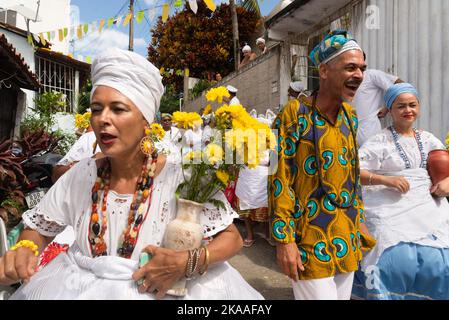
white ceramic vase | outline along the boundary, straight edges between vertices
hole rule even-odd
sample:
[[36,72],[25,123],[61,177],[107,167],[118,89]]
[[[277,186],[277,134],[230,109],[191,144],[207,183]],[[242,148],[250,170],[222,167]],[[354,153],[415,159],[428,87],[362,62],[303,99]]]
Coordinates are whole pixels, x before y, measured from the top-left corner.
[[[164,245],[167,248],[179,251],[196,249],[200,247],[203,236],[203,229],[200,223],[200,214],[204,206],[205,205],[184,199],[178,199],[178,204],[177,217],[168,224],[165,234]],[[166,293],[175,296],[185,296],[187,293],[186,282],[186,278],[182,278]]]

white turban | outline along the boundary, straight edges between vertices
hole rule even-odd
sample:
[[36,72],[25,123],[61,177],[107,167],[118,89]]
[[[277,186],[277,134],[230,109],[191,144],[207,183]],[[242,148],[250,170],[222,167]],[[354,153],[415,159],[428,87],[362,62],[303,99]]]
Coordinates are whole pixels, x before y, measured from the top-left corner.
[[150,123],[154,122],[155,114],[159,111],[160,100],[164,92],[162,81],[159,70],[144,57],[133,52],[115,48],[111,48],[97,55],[92,64],[91,71],[92,75],[92,87],[91,99],[93,94],[98,86],[107,86],[117,90],[122,94],[132,101],[141,112],[146,120]]
[[250,46],[249,45],[245,45],[242,49],[242,52],[251,52],[252,50]]
[[265,44],[265,40],[263,38],[259,38],[256,40],[256,44],[262,43]]
[[230,85],[229,85],[225,88],[231,93],[237,93],[238,91],[238,89]]
[[301,92],[304,90],[304,87],[302,83],[298,81],[294,82],[291,82],[290,84],[290,88],[296,92],[300,93]]

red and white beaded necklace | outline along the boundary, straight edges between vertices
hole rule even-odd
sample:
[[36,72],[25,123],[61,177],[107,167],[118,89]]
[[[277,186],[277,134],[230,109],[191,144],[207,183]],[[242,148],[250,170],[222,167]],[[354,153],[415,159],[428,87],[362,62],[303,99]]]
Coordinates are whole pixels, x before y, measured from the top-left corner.
[[[142,172],[137,183],[136,190],[130,208],[127,226],[124,231],[121,238],[121,245],[118,247],[117,254],[124,258],[130,258],[136,245],[140,230],[150,208],[153,188],[154,174],[156,168],[157,158],[157,154],[153,154],[152,157],[146,157],[142,166]],[[88,235],[88,240],[90,245],[92,256],[95,257],[107,255],[107,246],[104,237],[107,227],[107,197],[109,190],[111,167],[110,159],[106,158],[102,163],[97,170],[97,178],[92,190],[92,209]],[[148,206],[145,213],[145,206],[148,199],[149,201]],[[100,200],[100,191],[103,190],[103,195]]]

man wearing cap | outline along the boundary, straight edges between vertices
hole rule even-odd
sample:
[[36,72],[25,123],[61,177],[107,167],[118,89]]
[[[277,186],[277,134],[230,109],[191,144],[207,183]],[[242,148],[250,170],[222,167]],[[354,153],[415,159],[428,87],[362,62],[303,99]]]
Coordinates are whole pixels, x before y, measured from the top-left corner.
[[256,44],[261,53],[261,55],[265,54],[267,51],[266,42],[265,44],[265,39],[261,38],[259,38],[256,40]]
[[304,91],[304,87],[302,83],[303,82],[297,81],[293,82],[291,82],[289,86],[288,93],[289,98],[296,99],[298,98],[300,94]]
[[274,123],[274,129],[278,130],[279,140],[277,152],[278,160],[278,169],[270,178],[270,196],[271,222],[273,238],[277,243],[277,261],[284,273],[291,278],[295,298],[302,300],[350,300],[354,275],[362,258],[362,250],[368,251],[376,244],[364,224],[363,208],[359,180],[360,173],[356,144],[357,119],[348,101],[352,100],[363,78],[363,73],[366,68],[362,50],[357,43],[346,31],[338,30],[328,34],[325,38],[310,54],[310,58],[319,69],[320,89],[313,93],[311,97],[294,100],[279,114]]
[[161,113],[161,124],[165,132],[165,136],[160,143],[160,147],[164,150],[169,151],[170,159],[179,160],[180,153],[181,149],[181,143],[182,135],[179,129],[173,126],[172,125],[172,115],[168,113]]
[[244,66],[250,63],[250,61],[252,61],[257,58],[257,55],[254,53],[249,45],[245,45],[242,49],[243,54],[244,58],[243,59],[239,65],[238,69],[240,69]]
[[230,97],[228,98],[225,97],[224,100],[230,105],[240,105],[240,102],[236,95],[237,95],[238,89],[230,85],[229,84],[226,88],[230,94]]

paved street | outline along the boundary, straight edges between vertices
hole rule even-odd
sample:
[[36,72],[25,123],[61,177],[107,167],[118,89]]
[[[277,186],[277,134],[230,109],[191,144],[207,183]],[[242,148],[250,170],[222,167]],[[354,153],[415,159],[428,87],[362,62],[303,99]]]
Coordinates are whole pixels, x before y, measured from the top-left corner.
[[[262,231],[259,224],[255,229],[256,233],[255,236],[256,242],[249,248],[243,248],[240,253],[231,259],[230,262],[242,275],[246,280],[251,285],[263,295],[267,300],[289,300],[293,299],[293,294],[289,278],[281,273],[275,258],[275,248],[269,245],[267,241],[261,237]],[[235,222],[242,235],[244,234],[244,225],[242,221],[236,220]]]

